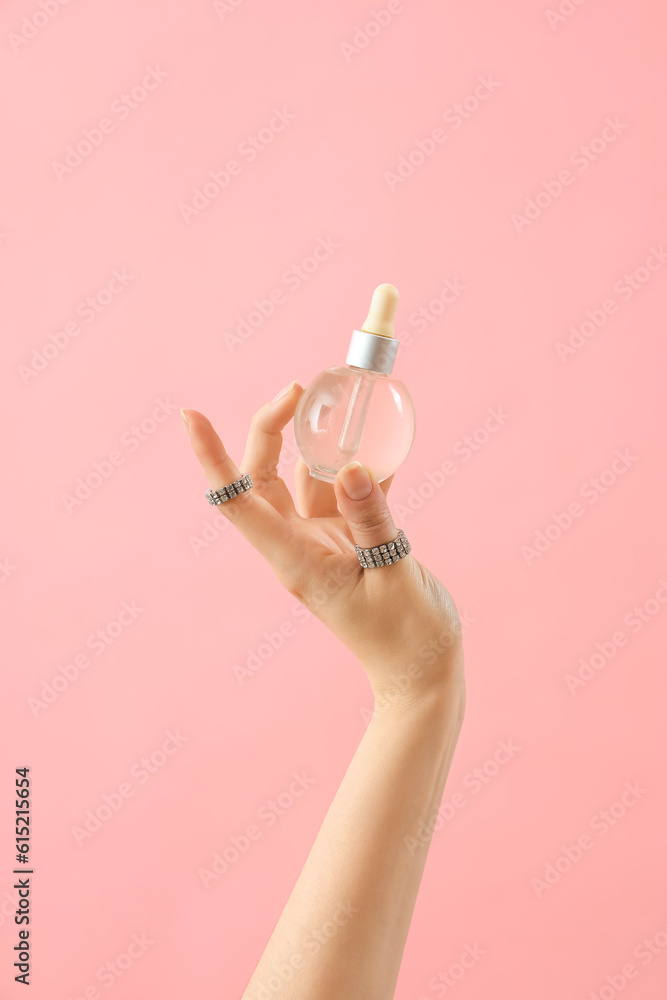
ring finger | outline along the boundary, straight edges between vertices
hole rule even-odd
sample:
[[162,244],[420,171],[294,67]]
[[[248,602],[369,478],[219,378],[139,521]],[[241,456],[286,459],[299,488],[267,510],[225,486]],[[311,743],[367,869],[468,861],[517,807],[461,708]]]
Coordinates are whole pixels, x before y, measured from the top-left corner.
[[278,474],[277,467],[280,459],[283,440],[282,430],[293,416],[299,398],[303,389],[295,382],[287,393],[261,407],[254,415],[251,422],[242,464],[243,470],[249,472],[259,492],[286,518],[293,520],[299,519],[293,499],[286,484]]

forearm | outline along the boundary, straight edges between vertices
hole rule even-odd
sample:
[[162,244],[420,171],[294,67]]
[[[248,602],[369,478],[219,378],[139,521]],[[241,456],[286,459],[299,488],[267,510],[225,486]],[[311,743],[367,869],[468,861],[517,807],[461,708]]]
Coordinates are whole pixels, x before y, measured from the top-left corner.
[[242,1000],[261,1000],[268,996],[294,1000],[386,1000],[392,998],[431,837],[424,834],[439,806],[463,717],[465,698],[463,685],[453,684],[408,705],[389,707],[374,715],[327,814],[297,882]]

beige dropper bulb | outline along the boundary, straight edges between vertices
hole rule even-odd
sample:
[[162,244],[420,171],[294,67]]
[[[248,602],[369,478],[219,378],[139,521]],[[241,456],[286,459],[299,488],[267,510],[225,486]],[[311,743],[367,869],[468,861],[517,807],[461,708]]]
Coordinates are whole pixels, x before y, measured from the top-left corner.
[[397,288],[390,284],[385,283],[378,286],[374,291],[368,316],[361,329],[366,332],[390,338],[394,338],[394,321],[399,295]]

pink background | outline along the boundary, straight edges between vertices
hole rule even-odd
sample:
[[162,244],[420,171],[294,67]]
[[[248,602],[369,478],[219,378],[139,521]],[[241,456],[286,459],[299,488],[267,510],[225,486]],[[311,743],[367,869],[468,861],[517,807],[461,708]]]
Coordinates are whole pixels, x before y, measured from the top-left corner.
[[[664,653],[667,569],[664,384],[667,215],[664,121],[666,8],[656,0],[561,5],[573,13],[548,23],[554,3],[280,3],[240,0],[233,5],[70,1],[10,2],[1,7],[3,186],[0,214],[4,352],[0,390],[4,431],[0,593],[3,627],[0,913],[0,996],[23,995],[13,978],[13,768],[30,766],[33,802],[32,998],[49,1000],[110,995],[115,999],[239,996],[286,900],[365,726],[371,693],[358,662],[282,589],[261,557],[204,501],[205,479],[190,451],[176,407],[208,413],[238,462],[252,412],[295,377],[304,386],[324,367],[343,363],[351,330],[362,322],[375,284],[392,281],[401,291],[397,376],[409,385],[419,414],[415,443],[390,492],[392,508],[419,558],[447,583],[466,619],[468,711],[444,797],[462,792],[466,803],[435,832],[396,994],[415,1000],[446,995],[437,981],[470,945],[485,953],[450,992],[458,997],[613,997],[623,966],[634,965],[626,996],[658,1000],[667,983],[664,829]],[[294,772],[313,780],[207,891],[198,873],[290,786]],[[187,222],[180,207],[232,158],[240,167],[224,189]],[[278,287],[285,298],[233,352],[224,338]],[[133,794],[79,845],[74,829],[128,783]],[[270,125],[276,108],[294,116],[250,162],[242,142]],[[90,663],[37,712],[33,704],[67,665],[87,651]],[[117,619],[124,601],[141,609],[99,654],[86,641]],[[98,144],[66,173],[53,165],[106,118]],[[126,951],[133,934],[154,942],[118,976],[97,972]],[[116,296],[87,323],[85,301],[107,287],[114,269],[127,275]],[[336,245],[311,273],[291,279],[321,239]],[[117,102],[141,82],[150,67],[157,82],[130,111]],[[271,654],[244,684],[233,671],[260,648]],[[577,151],[602,135],[607,117],[621,123],[586,163]],[[566,680],[598,651],[591,679],[571,691]],[[106,473],[79,503],[66,499],[97,467]],[[563,360],[557,348],[590,318],[587,335]],[[282,470],[292,486],[295,450],[289,426]],[[569,869],[563,852],[586,835],[591,845]],[[533,220],[517,227],[515,215],[542,191]],[[435,491],[428,482],[448,459],[457,469]],[[438,296],[448,280],[466,288],[444,307]],[[520,748],[502,765],[492,764],[501,740]],[[577,501],[580,515],[561,531],[553,521]],[[498,407],[508,416],[493,434],[479,430]],[[171,756],[160,752],[168,730],[185,739]],[[275,651],[262,644],[283,627],[291,633]],[[472,99],[481,77],[495,81],[484,101]],[[634,950],[646,939],[657,941],[650,962]],[[410,154],[414,164],[399,181],[388,178]],[[617,807],[628,781],[644,791]],[[541,555],[526,554],[551,524]],[[425,306],[432,320],[416,326],[414,313]],[[484,785],[473,784],[473,769],[487,767]],[[631,456],[610,473],[617,450]]]

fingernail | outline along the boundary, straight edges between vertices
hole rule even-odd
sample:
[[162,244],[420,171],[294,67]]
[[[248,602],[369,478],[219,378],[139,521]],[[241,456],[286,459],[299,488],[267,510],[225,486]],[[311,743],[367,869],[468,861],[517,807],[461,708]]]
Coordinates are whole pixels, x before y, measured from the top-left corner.
[[357,500],[365,499],[372,492],[372,481],[365,467],[356,460],[344,466],[339,472],[341,483],[346,494],[350,499]]
[[184,424],[187,430],[188,428],[189,431],[189,419],[185,412],[183,408],[180,408],[180,413]]
[[275,402],[279,400],[288,394],[292,389],[296,383],[296,380],[294,380],[277,394],[271,402]]

